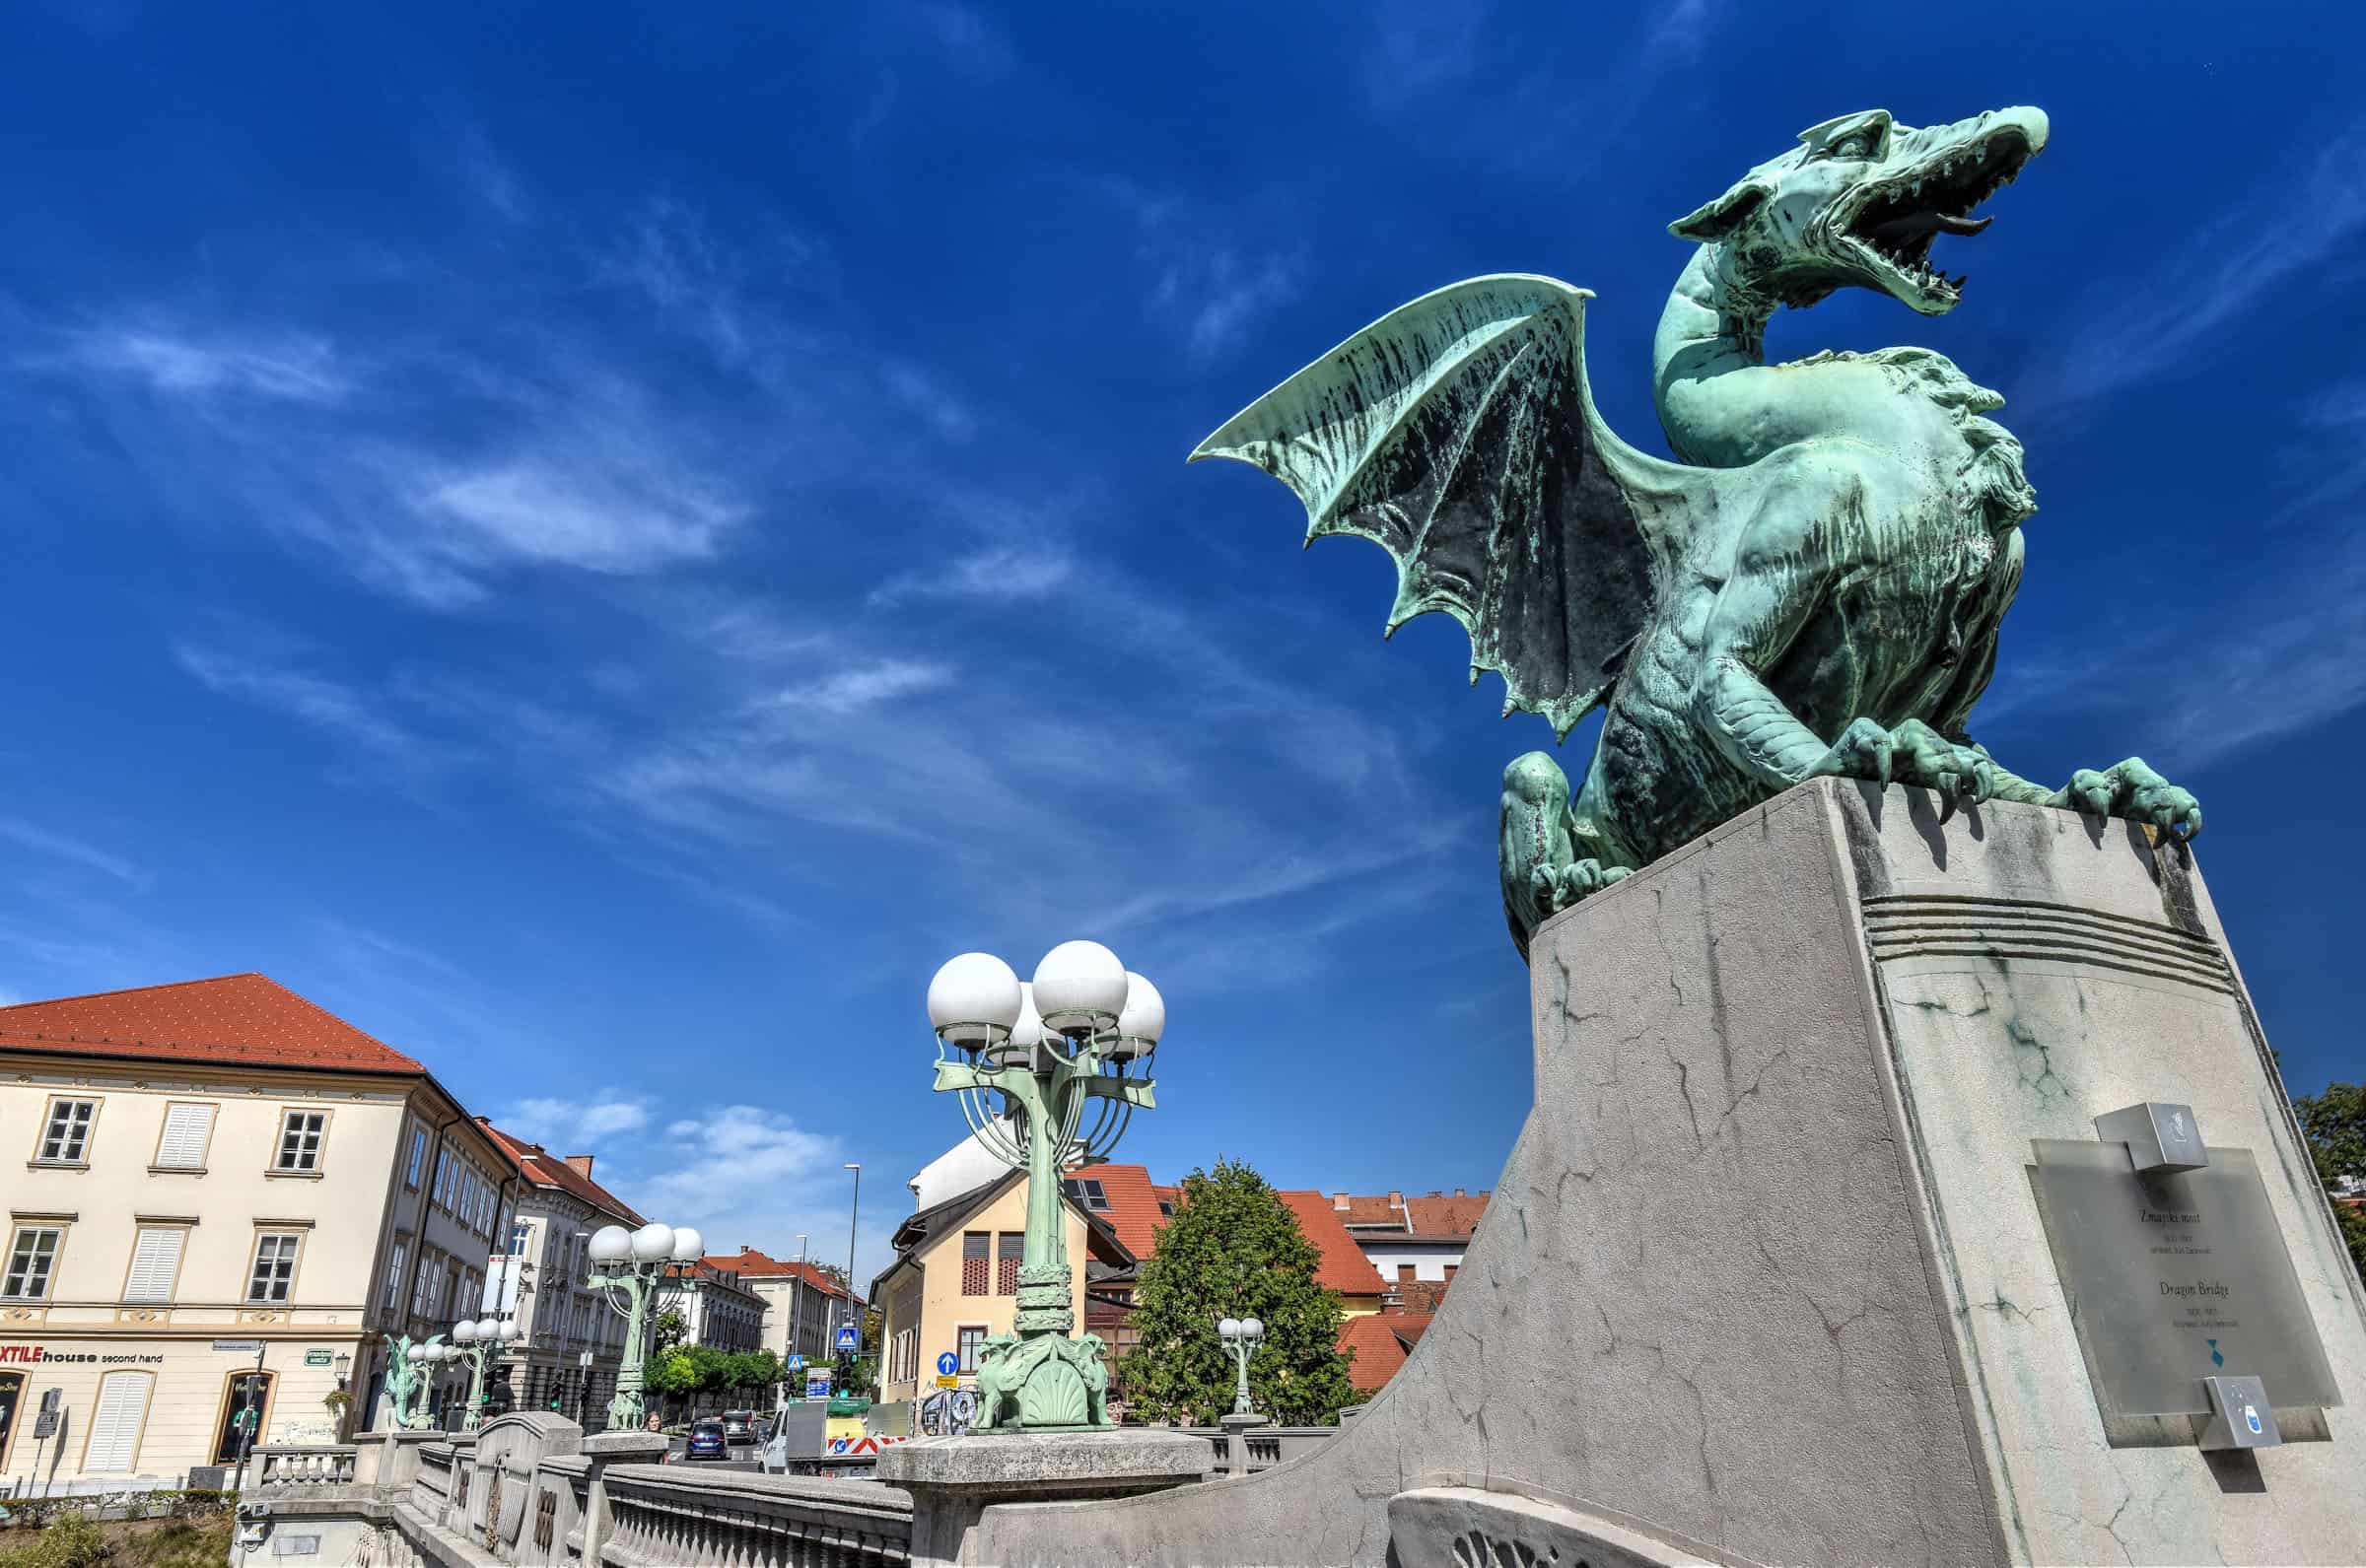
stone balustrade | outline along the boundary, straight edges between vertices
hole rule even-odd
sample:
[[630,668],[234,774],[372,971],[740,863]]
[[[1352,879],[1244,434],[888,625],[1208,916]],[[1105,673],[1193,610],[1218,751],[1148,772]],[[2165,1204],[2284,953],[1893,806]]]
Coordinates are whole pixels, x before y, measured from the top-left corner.
[[254,1484],[263,1487],[291,1487],[352,1485],[356,1478],[357,1446],[349,1444],[268,1444],[255,1447],[252,1456],[258,1466]]
[[1241,1439],[1246,1461],[1236,1469],[1233,1464],[1231,1434],[1223,1427],[1186,1427],[1182,1429],[1209,1441],[1215,1454],[1214,1473],[1218,1476],[1253,1473],[1271,1468],[1319,1448],[1338,1436],[1340,1428],[1334,1426],[1302,1427],[1262,1426],[1246,1428]]
[[672,1568],[676,1565],[775,1563],[784,1568],[887,1568],[908,1563],[913,1501],[906,1491],[876,1482],[698,1471],[640,1465],[615,1466],[604,1477],[606,1503],[614,1527],[597,1559],[611,1568]]

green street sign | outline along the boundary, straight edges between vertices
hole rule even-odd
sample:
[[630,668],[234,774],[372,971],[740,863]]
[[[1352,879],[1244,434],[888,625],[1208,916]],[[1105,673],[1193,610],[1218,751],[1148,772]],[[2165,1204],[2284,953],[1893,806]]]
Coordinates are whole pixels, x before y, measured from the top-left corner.
[[327,1367],[333,1364],[332,1352],[322,1349],[313,1349],[306,1352],[304,1364],[308,1367]]

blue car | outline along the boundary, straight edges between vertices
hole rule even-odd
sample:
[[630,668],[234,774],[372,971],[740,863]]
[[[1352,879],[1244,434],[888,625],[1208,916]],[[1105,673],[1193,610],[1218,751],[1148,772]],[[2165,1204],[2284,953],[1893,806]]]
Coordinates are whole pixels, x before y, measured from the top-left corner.
[[687,1438],[684,1454],[685,1460],[722,1460],[728,1457],[728,1443],[725,1425],[721,1420],[706,1419],[694,1422]]

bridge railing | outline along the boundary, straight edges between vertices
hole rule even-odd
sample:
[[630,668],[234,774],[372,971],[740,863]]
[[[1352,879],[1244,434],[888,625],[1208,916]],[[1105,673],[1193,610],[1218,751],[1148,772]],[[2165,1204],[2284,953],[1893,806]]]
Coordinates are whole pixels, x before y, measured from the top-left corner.
[[358,1448],[350,1444],[268,1444],[255,1446],[251,1457],[257,1466],[252,1484],[265,1487],[294,1487],[347,1485],[354,1484]]
[[699,1473],[645,1465],[614,1466],[602,1478],[606,1509],[614,1525],[598,1555],[607,1568],[689,1568],[693,1565],[762,1563],[794,1568],[898,1568],[908,1562],[913,1504],[907,1491],[877,1482],[713,1472]]

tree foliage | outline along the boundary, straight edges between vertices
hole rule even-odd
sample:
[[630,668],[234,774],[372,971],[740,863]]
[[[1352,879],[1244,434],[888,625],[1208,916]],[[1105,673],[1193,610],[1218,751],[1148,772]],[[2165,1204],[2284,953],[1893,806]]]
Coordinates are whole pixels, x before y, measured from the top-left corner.
[[2319,1095],[2296,1097],[2293,1104],[2307,1137],[2320,1179],[2331,1193],[2348,1187],[2353,1200],[2334,1199],[2333,1208],[2356,1269],[2366,1279],[2366,1205],[2354,1200],[2360,1186],[2366,1184],[2366,1084],[2335,1083]]
[[659,1313],[654,1324],[656,1347],[665,1349],[681,1344],[687,1338],[688,1329],[686,1318],[678,1309],[668,1308]]
[[1216,1331],[1219,1319],[1256,1317],[1265,1325],[1264,1340],[1248,1365],[1251,1396],[1259,1409],[1281,1424],[1328,1424],[1359,1398],[1349,1378],[1349,1357],[1337,1348],[1343,1313],[1338,1295],[1316,1283],[1320,1257],[1286,1204],[1251,1166],[1219,1159],[1212,1173],[1196,1170],[1184,1180],[1176,1214],[1159,1232],[1156,1251],[1142,1272],[1131,1322],[1141,1338],[1117,1367],[1119,1390],[1133,1412],[1148,1418],[1208,1424],[1233,1405],[1235,1365]]

